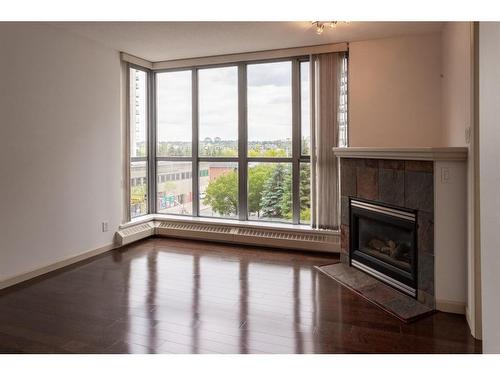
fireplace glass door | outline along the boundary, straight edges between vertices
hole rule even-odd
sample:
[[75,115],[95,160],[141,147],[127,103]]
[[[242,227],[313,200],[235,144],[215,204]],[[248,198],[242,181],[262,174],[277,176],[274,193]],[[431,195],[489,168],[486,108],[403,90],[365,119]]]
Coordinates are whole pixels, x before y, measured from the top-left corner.
[[351,247],[350,251],[351,265],[371,274],[376,277],[410,295],[415,296],[417,256],[416,235],[416,211],[392,206],[382,205],[376,202],[355,199],[351,199],[350,203],[351,215]]

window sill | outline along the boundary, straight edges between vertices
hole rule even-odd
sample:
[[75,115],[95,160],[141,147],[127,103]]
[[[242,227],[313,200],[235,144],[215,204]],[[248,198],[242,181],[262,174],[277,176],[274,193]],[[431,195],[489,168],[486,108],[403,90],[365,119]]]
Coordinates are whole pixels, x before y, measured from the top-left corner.
[[186,223],[192,223],[211,224],[235,227],[239,227],[264,229],[285,230],[289,232],[315,233],[319,233],[331,235],[340,235],[340,231],[334,230],[314,229],[307,225],[302,225],[283,223],[269,222],[243,221],[227,219],[185,216],[164,214],[149,214],[132,219],[131,221],[120,225],[119,229],[124,229],[139,224],[146,223],[152,221],[162,221]]

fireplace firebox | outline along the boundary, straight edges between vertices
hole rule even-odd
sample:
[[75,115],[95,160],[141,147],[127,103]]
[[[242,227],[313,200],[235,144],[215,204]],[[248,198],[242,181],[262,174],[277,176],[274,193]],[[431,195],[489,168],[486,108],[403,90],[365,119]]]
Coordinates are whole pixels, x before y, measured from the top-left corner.
[[409,209],[358,198],[349,198],[350,218],[350,265],[355,267],[373,276],[410,296],[417,298],[417,211]]

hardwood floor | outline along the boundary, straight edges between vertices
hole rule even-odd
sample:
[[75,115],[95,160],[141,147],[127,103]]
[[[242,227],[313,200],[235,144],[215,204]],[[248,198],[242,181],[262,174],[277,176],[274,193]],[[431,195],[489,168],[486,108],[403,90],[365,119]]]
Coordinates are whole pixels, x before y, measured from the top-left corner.
[[154,238],[142,241],[28,283],[0,292],[0,352],[5,353],[472,353],[481,351],[481,343],[472,338],[463,316],[440,313],[406,325],[315,270],[312,266],[333,263],[338,257],[189,241]]

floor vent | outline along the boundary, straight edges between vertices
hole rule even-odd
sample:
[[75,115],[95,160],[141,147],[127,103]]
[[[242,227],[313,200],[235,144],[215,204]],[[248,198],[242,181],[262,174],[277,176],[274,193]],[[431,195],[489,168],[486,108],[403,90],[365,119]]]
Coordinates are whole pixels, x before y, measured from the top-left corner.
[[197,239],[204,240],[227,241],[231,241],[233,234],[233,228],[227,226],[203,224],[199,223],[186,223],[164,222],[160,222],[156,229],[156,234],[158,235]]
[[139,239],[152,235],[180,238],[185,238],[243,244],[260,246],[331,252],[339,253],[340,243],[340,235],[335,232],[316,233],[306,230],[280,228],[275,229],[248,227],[234,225],[197,223],[155,220],[144,224],[140,224],[123,229],[118,232],[122,244],[126,244]]
[[161,222],[156,228],[160,229],[183,230],[215,233],[231,233],[232,228],[229,227],[215,226],[201,224],[179,223],[165,222]]
[[334,235],[329,235],[329,236],[310,233],[281,230],[273,230],[249,228],[239,228],[236,235],[239,239],[236,241],[255,245],[299,249],[305,249],[319,251],[334,251],[338,245],[338,236]]
[[321,235],[296,233],[290,232],[284,232],[270,231],[255,229],[250,229],[242,228],[237,230],[239,235],[257,237],[278,239],[298,241],[319,242],[327,242],[327,237]]

